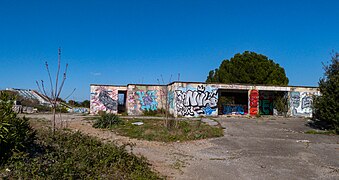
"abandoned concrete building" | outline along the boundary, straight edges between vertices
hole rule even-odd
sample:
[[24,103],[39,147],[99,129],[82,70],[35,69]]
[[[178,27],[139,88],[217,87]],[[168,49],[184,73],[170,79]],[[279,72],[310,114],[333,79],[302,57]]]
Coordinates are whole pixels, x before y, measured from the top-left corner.
[[278,97],[283,97],[286,110],[284,112],[289,116],[295,116],[312,117],[312,108],[313,96],[321,95],[317,87],[278,86],[258,85],[232,84],[207,83],[193,82],[173,82],[167,85],[133,84],[129,84],[125,86],[90,84],[90,114],[97,114],[101,111],[114,114],[123,113],[130,115],[142,115],[144,111],[154,111],[163,109],[166,110],[175,117],[221,116],[222,115],[278,115],[279,113],[275,107],[274,103]]

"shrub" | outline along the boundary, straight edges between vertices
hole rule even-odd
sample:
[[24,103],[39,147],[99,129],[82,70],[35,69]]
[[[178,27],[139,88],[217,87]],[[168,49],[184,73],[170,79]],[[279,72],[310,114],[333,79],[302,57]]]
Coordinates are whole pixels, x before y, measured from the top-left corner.
[[[147,161],[144,157],[140,158],[127,152],[126,147],[130,145],[124,145],[119,147],[113,144],[105,143],[100,142],[98,139],[76,132],[76,133],[58,130],[53,137],[51,130],[38,130],[38,139],[36,147],[40,147],[39,152],[32,154],[16,154],[7,165],[0,170],[0,178],[17,179],[159,179],[156,173],[152,172]],[[10,169],[10,172],[6,172],[6,168]]]
[[27,118],[21,118],[17,117],[17,115],[12,109],[14,97],[9,96],[7,93],[0,92],[0,153],[0,165],[5,163],[15,152],[26,151],[33,143],[35,139],[35,133],[30,126]]
[[114,114],[105,114],[101,116],[95,121],[95,123],[93,125],[94,128],[111,128],[116,125],[122,124],[124,123],[122,119],[118,116]]
[[156,110],[144,110],[143,113],[144,116],[156,116],[158,113],[158,111]]
[[276,96],[276,97],[274,101],[274,106],[277,110],[279,114],[279,115],[283,115],[285,117],[287,116],[288,108],[288,99],[286,95],[280,95]]

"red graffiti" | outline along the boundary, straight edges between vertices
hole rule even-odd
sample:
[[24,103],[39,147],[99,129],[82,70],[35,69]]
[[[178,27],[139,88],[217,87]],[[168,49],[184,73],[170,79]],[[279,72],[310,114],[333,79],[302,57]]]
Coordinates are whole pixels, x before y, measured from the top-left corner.
[[258,111],[258,104],[259,98],[259,94],[257,90],[251,90],[250,95],[250,115],[257,115]]

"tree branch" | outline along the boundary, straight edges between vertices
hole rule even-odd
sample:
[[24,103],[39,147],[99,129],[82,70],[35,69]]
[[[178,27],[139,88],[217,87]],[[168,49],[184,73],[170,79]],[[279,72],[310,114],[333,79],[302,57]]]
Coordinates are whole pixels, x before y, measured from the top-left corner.
[[47,61],[45,63],[49,78],[51,87],[51,98],[54,99],[54,95],[53,88],[52,80],[50,72]]
[[58,83],[60,68],[60,59],[61,53],[61,49],[59,46],[58,53],[58,67],[56,77],[56,78],[55,93],[54,91],[55,95],[55,96],[53,97],[58,98],[58,94],[60,94],[60,92],[61,91],[57,92],[58,88]]

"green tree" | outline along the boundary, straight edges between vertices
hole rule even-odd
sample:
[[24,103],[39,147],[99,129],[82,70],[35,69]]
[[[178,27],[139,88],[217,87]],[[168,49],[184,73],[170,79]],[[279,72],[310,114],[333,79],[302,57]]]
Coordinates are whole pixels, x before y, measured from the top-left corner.
[[276,63],[272,60],[261,54],[258,54],[254,52],[245,51],[244,53],[240,54],[241,53],[236,54],[229,60],[223,60],[219,68],[214,70],[210,71],[206,81],[208,83],[243,83],[254,84],[277,85],[288,85],[289,80],[286,76],[284,68],[280,67],[280,65]]
[[331,60],[331,63],[328,65],[323,64],[325,72],[324,77],[320,79],[319,84],[319,88],[322,96],[315,98],[314,107],[315,112],[314,117],[322,122],[326,122],[328,124],[328,128],[332,129],[339,133],[339,76],[339,53],[334,53]]
[[68,104],[74,107],[78,107],[79,105],[80,104],[76,101],[74,100],[70,100],[69,99]]
[[90,101],[88,100],[84,100],[81,104],[82,107],[86,107],[89,108],[90,106]]

